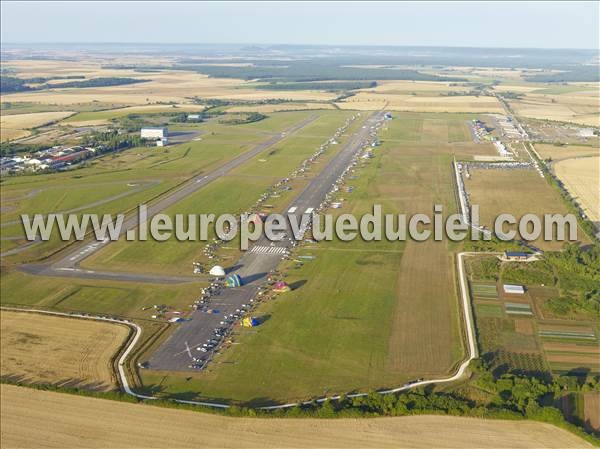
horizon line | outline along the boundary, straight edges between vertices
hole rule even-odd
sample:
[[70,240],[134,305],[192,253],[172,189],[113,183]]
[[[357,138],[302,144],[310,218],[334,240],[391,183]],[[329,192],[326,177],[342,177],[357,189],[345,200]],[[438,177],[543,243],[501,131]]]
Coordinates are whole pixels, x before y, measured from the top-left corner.
[[593,48],[573,47],[521,47],[499,46],[475,46],[453,45],[410,44],[391,44],[386,45],[370,44],[315,44],[293,43],[245,43],[233,42],[229,43],[225,42],[150,42],[128,41],[102,41],[52,42],[24,41],[20,42],[0,42],[0,47],[7,45],[117,45],[121,44],[136,45],[144,45],[148,46],[152,45],[161,46],[186,45],[218,45],[241,46],[266,46],[313,47],[329,48],[336,47],[343,47],[392,48],[439,48],[462,49],[492,49],[515,50],[572,50],[595,51],[600,54],[600,47]]

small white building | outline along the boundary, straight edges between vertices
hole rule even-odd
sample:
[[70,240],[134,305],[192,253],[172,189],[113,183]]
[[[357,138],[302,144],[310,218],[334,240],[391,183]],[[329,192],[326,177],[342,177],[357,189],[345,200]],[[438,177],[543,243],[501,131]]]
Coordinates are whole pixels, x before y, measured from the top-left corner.
[[157,140],[166,139],[168,136],[168,128],[164,127],[146,127],[141,129],[140,136],[141,138],[151,140]]
[[504,284],[503,287],[504,293],[511,294],[524,294],[525,290],[523,286],[521,285],[508,284]]
[[168,144],[168,140],[167,138],[164,138],[156,140],[156,146],[159,147],[163,147],[167,145]]
[[187,120],[199,120],[200,118],[200,114],[188,114],[187,116]]

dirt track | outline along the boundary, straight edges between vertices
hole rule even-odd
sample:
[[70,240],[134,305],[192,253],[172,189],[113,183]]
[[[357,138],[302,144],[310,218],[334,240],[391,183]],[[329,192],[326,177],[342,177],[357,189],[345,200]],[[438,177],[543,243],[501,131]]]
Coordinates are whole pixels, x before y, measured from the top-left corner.
[[310,447],[381,448],[385,447],[408,448],[509,448],[579,448],[592,446],[565,431],[546,424],[516,421],[489,421],[465,418],[434,416],[420,416],[396,418],[319,420],[313,419],[272,419],[228,418],[215,415],[89,398],[7,385],[1,385],[1,447],[5,449],[20,447],[62,447],[146,448],[265,447],[281,448]]

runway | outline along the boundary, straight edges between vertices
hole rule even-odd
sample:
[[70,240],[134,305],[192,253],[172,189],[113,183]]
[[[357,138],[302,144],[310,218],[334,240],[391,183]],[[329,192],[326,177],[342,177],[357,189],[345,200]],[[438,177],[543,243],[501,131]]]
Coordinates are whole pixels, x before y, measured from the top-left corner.
[[[149,369],[173,371],[185,371],[192,370],[191,365],[201,366],[209,361],[212,355],[210,351],[205,353],[197,350],[209,339],[213,337],[215,328],[220,327],[225,315],[233,314],[245,304],[249,305],[251,300],[256,294],[259,287],[271,271],[275,270],[293,243],[288,239],[278,242],[272,242],[263,236],[251,247],[235,265],[237,268],[231,272],[239,275],[245,282],[242,287],[227,289],[211,299],[210,308],[219,313],[209,313],[198,310],[194,311],[190,320],[180,323],[174,333],[160,346],[147,363]],[[376,123],[383,119],[383,113],[374,113],[365,122],[364,126],[357,131],[326,166],[287,207],[291,214],[296,216],[298,224],[303,214],[310,214],[319,207],[336,182],[369,140],[369,134]],[[291,230],[287,229],[287,236],[291,235]]]

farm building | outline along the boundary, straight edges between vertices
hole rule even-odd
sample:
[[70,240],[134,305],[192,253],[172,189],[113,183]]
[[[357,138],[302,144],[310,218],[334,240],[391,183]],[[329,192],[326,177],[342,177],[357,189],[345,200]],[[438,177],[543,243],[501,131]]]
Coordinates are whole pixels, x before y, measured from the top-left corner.
[[525,288],[521,285],[507,284],[503,284],[503,289],[504,293],[511,294],[524,294],[525,292]]
[[160,140],[168,138],[168,128],[164,127],[146,127],[141,129],[140,133],[140,137],[144,139],[155,140]]
[[533,254],[522,252],[515,252],[505,251],[504,254],[504,260],[511,261],[527,261],[532,255]]

